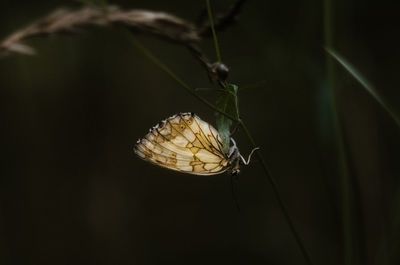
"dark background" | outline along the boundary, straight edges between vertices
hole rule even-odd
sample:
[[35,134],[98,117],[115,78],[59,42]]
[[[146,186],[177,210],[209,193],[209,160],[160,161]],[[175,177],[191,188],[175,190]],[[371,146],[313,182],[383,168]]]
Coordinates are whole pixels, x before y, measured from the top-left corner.
[[[37,50],[37,56],[16,55],[0,60],[0,146],[1,150],[0,203],[0,264],[305,264],[266,178],[256,160],[242,170],[238,183],[240,212],[234,206],[229,175],[203,176],[186,175],[156,167],[139,159],[132,151],[134,143],[159,121],[175,113],[191,111],[215,125],[214,113],[186,92],[175,82],[137,51],[119,29],[87,28],[77,35],[61,35],[33,39],[26,42]],[[229,81],[242,86],[264,80],[264,86],[243,91],[240,95],[241,113],[268,163],[296,225],[315,264],[343,264],[343,244],[341,222],[341,190],[326,71],[326,54],[323,49],[323,1],[247,1],[238,23],[218,35],[223,59],[231,70]],[[350,75],[338,66],[335,77],[340,93],[339,106],[354,187],[352,194],[357,198],[353,212],[356,255],[360,264],[394,264],[399,261],[399,208],[400,202],[399,129],[390,117]],[[334,1],[334,47],[351,62],[370,80],[385,99],[400,113],[398,11],[389,0],[381,1]],[[211,86],[204,71],[184,48],[150,36],[139,36],[139,40],[193,88]],[[0,5],[0,39],[61,6],[79,7],[79,2],[1,0]],[[204,7],[204,1],[169,0],[135,1],[108,1],[123,7],[168,11],[193,22]],[[242,153],[247,155],[251,147],[240,130],[235,136]],[[211,40],[205,40],[201,46],[210,58],[216,58]],[[233,1],[215,1],[214,10],[223,10]],[[203,92],[212,101],[213,93]]]

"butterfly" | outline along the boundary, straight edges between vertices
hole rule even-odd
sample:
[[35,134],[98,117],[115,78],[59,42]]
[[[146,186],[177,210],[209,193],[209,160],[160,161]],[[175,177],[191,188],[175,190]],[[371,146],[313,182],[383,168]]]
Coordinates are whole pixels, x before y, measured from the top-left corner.
[[246,161],[240,153],[233,138],[230,138],[232,144],[225,153],[221,137],[217,130],[211,125],[201,119],[193,113],[178,113],[160,122],[149,130],[144,138],[138,140],[134,148],[134,152],[141,158],[156,165],[180,172],[198,175],[213,175],[220,174],[227,171],[233,175],[237,175],[240,171],[240,164],[248,165],[252,154],[257,148],[253,149]]

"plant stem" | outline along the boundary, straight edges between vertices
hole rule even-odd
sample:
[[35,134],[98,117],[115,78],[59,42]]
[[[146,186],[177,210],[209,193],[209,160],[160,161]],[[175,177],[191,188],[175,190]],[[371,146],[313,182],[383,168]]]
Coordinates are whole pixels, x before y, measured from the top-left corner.
[[[291,217],[288,212],[287,208],[284,203],[282,199],[277,185],[269,170],[267,165],[262,155],[258,152],[255,152],[258,158],[262,165],[264,171],[268,179],[272,186],[275,196],[288,224],[303,255],[308,264],[313,265],[310,257],[304,246],[304,245],[295,227]],[[240,114],[239,110],[237,89],[234,92],[234,99],[236,114],[236,119],[231,119],[237,121],[240,125],[244,131],[248,139],[253,146],[253,149],[257,147],[253,138],[244,123],[240,118]],[[217,38],[212,17],[212,13],[210,4],[210,0],[206,0],[207,7],[210,24],[213,35],[214,43],[218,60],[221,63],[221,57]],[[228,89],[229,84],[226,82],[224,82],[224,87]]]
[[211,8],[210,1],[211,0],[206,0],[206,2],[208,14],[210,25],[212,32],[213,36],[214,44],[216,51],[217,59],[220,64],[221,62],[221,55],[220,53],[218,41],[214,26],[214,25]]
[[[264,172],[266,176],[272,187],[275,196],[281,209],[288,224],[292,233],[295,238],[296,242],[300,248],[301,252],[303,255],[306,261],[309,265],[313,264],[309,255],[305,247],[302,239],[296,229],[293,221],[283,200],[282,200],[278,186],[275,180],[272,176],[268,167],[261,153],[257,149],[256,154],[258,159],[261,163]],[[252,148],[256,148],[257,146],[253,138],[248,129],[242,120],[238,120],[240,125],[246,135],[252,146]]]

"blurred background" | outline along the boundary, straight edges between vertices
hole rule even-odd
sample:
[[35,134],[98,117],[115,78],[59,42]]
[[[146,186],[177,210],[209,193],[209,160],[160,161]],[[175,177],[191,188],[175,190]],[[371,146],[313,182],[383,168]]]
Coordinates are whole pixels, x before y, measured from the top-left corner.
[[[182,89],[179,85],[136,50],[119,28],[90,27],[75,35],[57,35],[26,41],[38,51],[36,56],[13,55],[0,60],[0,135],[1,159],[0,192],[0,264],[306,264],[259,163],[255,158],[248,167],[243,168],[238,182],[240,213],[235,207],[228,175],[204,176],[185,175],[154,166],[135,157],[132,148],[137,139],[143,137],[150,127],[175,113],[191,111],[215,125],[215,113]],[[241,114],[261,149],[314,264],[343,264],[342,200],[343,196],[326,66],[327,55],[324,49],[324,1],[298,1],[248,1],[235,25],[218,34],[223,61],[230,69],[229,81],[240,86],[265,81],[261,87],[244,90],[240,93]],[[334,81],[339,93],[338,110],[342,125],[351,185],[351,230],[354,264],[398,264],[400,260],[400,145],[399,128],[387,113],[348,72],[335,63]],[[333,47],[365,75],[399,115],[400,111],[398,76],[400,62],[397,11],[389,0],[379,1],[335,1],[330,12],[333,16]],[[184,48],[148,35],[141,35],[136,38],[193,88],[212,87],[205,72]],[[1,0],[0,5],[0,40],[59,7],[79,7],[81,3],[72,1],[22,1]],[[108,1],[126,9],[141,8],[168,12],[194,22],[205,6],[204,1],[163,0],[139,1]],[[235,136],[242,154],[247,155],[252,148],[243,133],[239,130]],[[212,39],[201,42],[201,47],[208,57],[215,60]],[[212,1],[214,11],[224,11],[234,0]],[[201,92],[204,97],[215,100],[215,92]]]

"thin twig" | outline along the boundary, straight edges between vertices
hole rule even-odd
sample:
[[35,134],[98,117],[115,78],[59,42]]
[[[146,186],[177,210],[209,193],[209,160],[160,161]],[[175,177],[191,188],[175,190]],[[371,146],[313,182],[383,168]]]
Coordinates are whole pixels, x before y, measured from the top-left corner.
[[137,48],[149,59],[156,65],[165,72],[172,78],[177,82],[188,92],[193,96],[209,107],[225,116],[234,121],[238,120],[233,116],[221,110],[213,104],[201,96],[197,94],[195,90],[191,88],[183,81],[176,75],[163,63],[157,58],[156,57],[152,55],[152,53],[143,46],[131,35],[128,36],[133,45]]
[[186,45],[186,47],[192,55],[200,64],[206,71],[209,78],[212,82],[218,83],[218,76],[213,65],[196,44],[191,43]]

